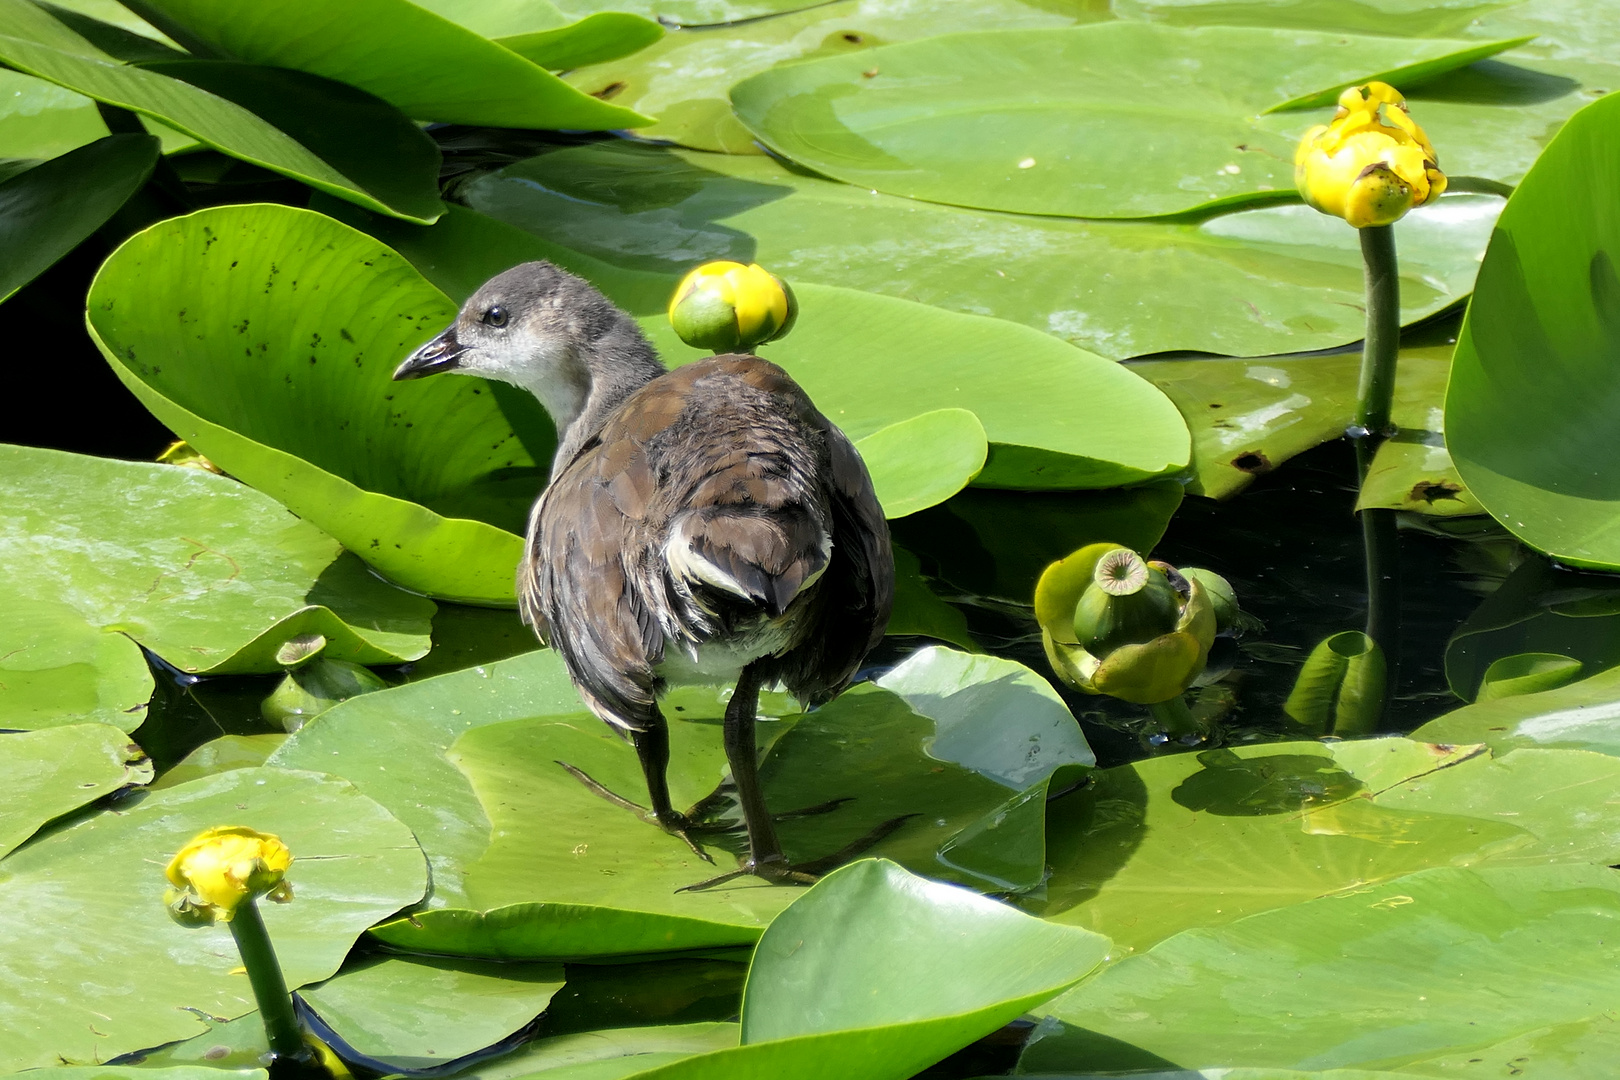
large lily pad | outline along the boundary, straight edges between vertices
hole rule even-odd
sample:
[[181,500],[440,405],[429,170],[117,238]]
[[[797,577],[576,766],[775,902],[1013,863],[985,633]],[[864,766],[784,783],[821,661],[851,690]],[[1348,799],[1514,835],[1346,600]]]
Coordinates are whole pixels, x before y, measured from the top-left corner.
[[[160,223],[126,241],[99,271],[89,297],[89,325],[115,372],[160,419],[219,465],[317,524],[392,579],[410,588],[472,602],[511,604],[523,517],[543,481],[553,446],[552,426],[535,400],[470,379],[438,379],[394,385],[389,376],[403,355],[451,319],[455,307],[396,254],[364,235],[315,213],[277,205],[223,207]],[[215,283],[201,294],[191,285],[202,273]]]
[[441,211],[436,189],[437,149],[408,119],[377,98],[336,82],[268,68],[199,61],[162,62],[155,66],[175,75],[121,62],[26,0],[0,1],[0,57],[7,65],[105,103],[139,112],[235,157],[260,165],[377,211],[425,223],[436,219]]
[[1528,869],[1436,869],[1248,918],[1225,928],[1188,931],[1117,965],[1047,1007],[1052,1015],[1077,1028],[1074,1061],[1099,1070],[1146,1053],[1163,1062],[1303,1068],[1400,1068],[1435,1057],[1485,1058],[1488,1047],[1551,1027],[1593,1022],[1620,1004],[1620,944],[1613,929],[1620,916],[1620,878],[1607,867],[1557,866]]
[[1391,36],[1433,37],[1457,34],[1494,9],[1506,6],[1502,0],[1356,0],[1348,3],[1343,0],[1118,0],[1114,11],[1120,18],[1142,18],[1174,25],[1208,26],[1213,25],[1283,27]]
[[593,1030],[536,1039],[523,1044],[515,1052],[476,1065],[455,1074],[463,1080],[521,1080],[528,1077],[545,1077],[557,1080],[618,1080],[688,1057],[738,1045],[738,1024],[711,1022]]
[[1473,865],[1492,860],[1546,862],[1609,858],[1614,841],[1590,815],[1590,806],[1620,796],[1620,774],[1591,755],[1493,759],[1473,747],[1435,746],[1398,739],[1328,745],[1310,743],[1247,747],[1154,759],[1096,773],[1089,787],[1053,804],[1048,854],[1053,871],[1043,893],[1022,902],[1030,911],[1107,934],[1125,949],[1143,949],[1189,927],[1210,926],[1435,866]]
[[1262,113],[1288,107],[1331,104],[1339,88],[1376,78],[1402,85],[1470,64],[1519,43],[1400,39],[1234,27],[1183,29],[1144,23],[1104,23],[1067,29],[955,34],[773,69],[739,83],[731,92],[738,118],[772,150],[815,171],[866,188],[932,201],[1023,213],[1139,218],[1294,198],[1292,153],[1299,134],[1320,118],[1296,114],[1282,132],[1264,130],[1251,121]]
[[364,928],[423,895],[426,867],[408,828],[346,783],[316,774],[272,769],[241,770],[148,795],[137,805],[94,816],[12,854],[0,874],[0,974],[7,985],[29,987],[0,1001],[0,1021],[9,1035],[0,1049],[0,1068],[14,1069],[100,1060],[204,1031],[196,1014],[229,1018],[251,1011],[254,1001],[226,926],[186,929],[171,921],[162,901],[162,865],[190,837],[214,824],[245,824],[280,835],[297,859],[289,873],[297,898],[289,905],[264,904],[264,916],[289,986],[329,978]]
[[337,6],[314,0],[276,0],[246,9],[200,0],[142,0],[141,6],[165,30],[172,28],[218,52],[252,63],[305,71],[352,85],[388,101],[415,119],[490,126],[600,130],[637,126],[647,120],[630,110],[586,96],[532,63],[433,12],[402,0],[353,0]]
[[1478,702],[1443,715],[1419,728],[1414,737],[1442,741],[1475,741],[1487,743],[1498,751],[1520,747],[1555,747],[1581,749],[1620,756],[1620,667],[1611,669],[1553,690]]
[[[311,762],[349,777],[413,824],[434,865],[434,906],[376,931],[401,948],[519,958],[626,954],[749,943],[797,892],[749,880],[699,894],[673,891],[717,872],[678,840],[593,794],[555,763],[565,760],[626,797],[644,799],[640,769],[632,750],[583,709],[554,653],[542,652],[349,701],[295,734],[270,761],[289,767]],[[799,719],[785,697],[762,703],[761,738],[770,747],[761,771],[772,807],[787,811],[845,797],[851,801],[829,813],[781,823],[782,838],[794,858],[825,857],[891,817],[918,813],[878,847],[922,870],[990,887],[1028,887],[1041,875],[1044,849],[1043,801],[1049,776],[1062,765],[1087,766],[1093,758],[1062,702],[1036,675],[1011,662],[930,648],[874,685],[861,685],[830,705]],[[712,793],[724,775],[717,692],[694,690],[669,699],[675,751],[669,775],[676,803],[689,805]],[[734,834],[700,833],[723,867],[739,841]],[[841,768],[828,768],[828,743],[842,743]],[[401,763],[401,746],[416,749]]]
[[45,823],[127,785],[144,783],[152,779],[152,764],[122,730],[105,724],[78,724],[39,731],[0,735],[0,858],[17,847]]
[[108,130],[91,99],[44,80],[8,69],[0,71],[0,158],[19,159],[44,159],[56,157],[107,136]]
[[618,62],[596,64],[568,73],[566,80],[586,93],[611,96],[613,102],[657,117],[657,123],[637,131],[638,137],[667,140],[697,149],[740,154],[759,154],[753,135],[734,117],[728,93],[742,79],[784,63],[868,50],[879,45],[955,32],[984,29],[1057,28],[1105,17],[1082,4],[1045,5],[1015,0],[933,5],[924,17],[906,0],[865,0],[857,4],[817,4],[772,18],[696,30],[675,29],[659,43]]
[[472,960],[382,957],[348,968],[330,980],[304,990],[300,995],[353,1051],[397,1069],[427,1069],[484,1049],[520,1028],[542,1012],[565,980],[560,965],[514,965]]
[[144,720],[155,683],[142,650],[129,636],[91,624],[78,608],[55,600],[30,599],[18,595],[10,588],[0,585],[0,598],[8,617],[0,627],[0,729],[32,730],[91,721],[111,725],[126,732],[135,730]]
[[874,489],[888,519],[900,518],[945,501],[968,485],[983,469],[989,449],[983,427],[974,413],[964,408],[950,408],[924,413],[869,434],[855,445],[871,472]]
[[12,254],[0,268],[0,301],[4,300],[79,244],[110,217],[146,180],[158,156],[159,140],[143,135],[113,135],[99,140],[0,183],[0,246]]
[[294,635],[318,632],[327,638],[327,656],[365,663],[400,662],[426,653],[432,603],[381,583],[329,537],[259,493],[225,477],[175,466],[125,462],[22,447],[0,447],[0,567],[6,596],[72,605],[90,625],[127,634],[182,671],[217,673],[277,671],[274,650]]
[[1614,428],[1613,368],[1620,351],[1620,220],[1609,194],[1620,180],[1620,97],[1590,105],[1567,123],[1510,199],[1493,236],[1457,346],[1446,402],[1447,441],[1465,483],[1493,517],[1530,545],[1572,565],[1612,569],[1620,567],[1619,469],[1608,449]]
[[[1323,356],[1280,356],[1241,360],[1214,358],[1141,361],[1131,367],[1168,394],[1182,412],[1194,434],[1194,477],[1190,491],[1219,499],[1232,496],[1294,455],[1342,436],[1354,418],[1360,352]],[[1402,350],[1398,363],[1393,417],[1408,445],[1434,451],[1426,440],[1441,408],[1449,366],[1448,346]],[[1428,455],[1415,462],[1404,454],[1375,458],[1377,484],[1367,505],[1384,505],[1399,494],[1404,508],[1439,514],[1480,512],[1458,483],[1447,484],[1445,467],[1421,473],[1403,490],[1411,464],[1430,464]]]
[[[1354,230],[1302,206],[1271,207],[1190,223],[1088,221],[994,213],[898,198],[791,170],[767,157],[719,155],[608,142],[565,149],[522,161],[463,185],[457,194],[476,209],[615,267],[678,276],[701,259],[755,260],[793,281],[840,285],[1022,323],[1113,359],[1177,350],[1251,355],[1321,349],[1353,342],[1364,334],[1363,264]],[[1481,196],[1450,196],[1408,215],[1399,228],[1403,322],[1414,322],[1468,295],[1501,199]],[[650,295],[636,311],[657,312],[668,296]],[[638,299],[627,290],[615,297],[626,305]]]

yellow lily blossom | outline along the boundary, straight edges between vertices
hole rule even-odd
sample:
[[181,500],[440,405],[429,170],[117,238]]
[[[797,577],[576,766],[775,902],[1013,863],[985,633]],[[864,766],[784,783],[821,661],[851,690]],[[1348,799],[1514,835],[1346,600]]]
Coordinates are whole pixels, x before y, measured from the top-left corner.
[[262,895],[278,903],[292,899],[291,886],[283,878],[294,857],[278,837],[241,826],[222,826],[207,830],[188,843],[167,866],[166,876],[172,887],[165,898],[175,919],[190,924],[204,924],[219,921],[229,922],[243,903]]
[[1411,118],[1403,95],[1385,83],[1374,82],[1342,92],[1333,122],[1307,130],[1295,154],[1296,185],[1307,202],[1321,212],[1342,218],[1356,228],[1393,224],[1411,209],[1436,199],[1446,189],[1446,178],[1439,168],[1435,151],[1421,128]]
[[748,350],[787,334],[798,310],[791,290],[785,283],[756,264],[745,265],[729,261],[715,261],[696,268],[683,279],[673,295],[668,315],[678,335],[688,344],[716,351]]

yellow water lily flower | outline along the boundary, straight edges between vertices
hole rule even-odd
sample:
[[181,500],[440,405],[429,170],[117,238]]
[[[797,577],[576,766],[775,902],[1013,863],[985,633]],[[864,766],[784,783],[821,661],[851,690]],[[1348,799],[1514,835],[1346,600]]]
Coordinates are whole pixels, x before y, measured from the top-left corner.
[[222,826],[207,830],[188,843],[167,866],[166,876],[172,887],[165,898],[175,919],[188,924],[203,924],[219,921],[229,922],[243,902],[263,895],[278,903],[292,899],[291,886],[283,878],[294,857],[278,837],[241,826]]
[[1413,208],[1437,199],[1446,187],[1446,177],[1439,169],[1436,152],[1423,131],[1411,118],[1403,95],[1385,83],[1374,82],[1342,92],[1333,122],[1307,130],[1295,154],[1296,184],[1305,201],[1321,212],[1342,218],[1356,228],[1393,224]]
[[718,352],[750,349],[783,336],[791,328],[798,309],[791,290],[785,283],[756,264],[716,261],[697,267],[683,279],[673,295],[668,314],[676,333],[688,344]]

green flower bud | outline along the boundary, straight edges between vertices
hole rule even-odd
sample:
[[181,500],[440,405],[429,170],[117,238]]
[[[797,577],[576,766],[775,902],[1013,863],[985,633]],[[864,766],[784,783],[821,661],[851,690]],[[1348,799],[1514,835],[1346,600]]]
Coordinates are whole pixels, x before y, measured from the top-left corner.
[[1125,645],[1143,644],[1173,630],[1179,615],[1181,600],[1164,572],[1147,565],[1138,554],[1127,549],[1117,549],[1106,554],[1098,561],[1093,574],[1093,582],[1082,595],[1075,609],[1074,626],[1077,641],[1095,655],[1102,657]]
[[731,351],[747,351],[781,337],[791,329],[797,314],[797,305],[791,289],[784,282],[755,264],[746,265],[720,260],[696,268],[683,279],[672,298],[668,312],[673,328],[686,344],[720,353]]
[[1201,584],[1213,607],[1216,623],[1217,633],[1225,633],[1239,620],[1240,611],[1235,591],[1226,579],[1212,571],[1200,568],[1185,568],[1180,571],[1184,578]]

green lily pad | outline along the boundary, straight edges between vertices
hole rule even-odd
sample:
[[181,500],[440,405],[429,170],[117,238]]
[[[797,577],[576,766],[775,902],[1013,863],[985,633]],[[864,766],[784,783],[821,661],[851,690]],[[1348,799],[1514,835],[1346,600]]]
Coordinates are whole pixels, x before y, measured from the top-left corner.
[[561,0],[556,5],[567,14],[578,16],[602,10],[631,12],[675,26],[686,27],[710,26],[742,20],[790,13],[815,6],[820,0]]
[[919,879],[886,860],[863,860],[828,875],[778,918],[756,948],[742,1007],[742,1045],[668,1065],[650,1074],[661,1077],[909,1077],[1074,984],[1105,958],[1109,942],[1098,935],[1044,923],[956,887]]
[[0,1020],[9,1036],[0,1050],[0,1068],[13,1069],[92,1061],[195,1035],[205,1029],[192,1012],[231,1019],[253,1009],[253,999],[226,926],[185,929],[171,921],[162,900],[162,868],[167,859],[196,833],[221,823],[246,824],[280,835],[297,859],[288,874],[297,898],[288,905],[263,904],[266,923],[290,987],[330,977],[363,929],[423,895],[426,867],[409,829],[349,784],[316,774],[270,769],[241,770],[148,795],[137,804],[93,816],[10,855],[0,881],[0,930],[8,944],[0,956],[0,978],[30,991],[0,1000]]
[[152,674],[138,644],[121,633],[92,625],[78,609],[60,601],[26,598],[0,584],[0,601],[9,616],[0,628],[0,729],[30,730],[88,722],[106,723],[129,733],[143,723],[154,686]]
[[428,1069],[490,1046],[523,1026],[544,1010],[565,979],[561,966],[540,964],[515,965],[463,959],[383,957],[346,969],[332,979],[301,991],[301,996],[352,1050],[397,1069]]
[[125,732],[106,724],[79,724],[38,731],[0,735],[0,858],[15,849],[45,823],[130,784],[145,784],[152,776],[152,765],[142,750],[131,742]]
[[315,0],[274,0],[243,11],[202,0],[143,0],[141,8],[162,19],[159,29],[174,27],[210,48],[250,63],[300,70],[349,84],[389,102],[414,119],[487,126],[600,130],[637,126],[647,120],[633,111],[588,97],[530,62],[435,13],[402,0],[358,0],[335,6]]
[[[408,119],[376,98],[339,83],[276,70],[222,62],[176,61],[156,65],[195,80],[197,84],[117,60],[25,0],[0,1],[0,57],[7,65],[108,104],[135,111],[185,133],[229,155],[268,168],[374,210],[427,224],[441,214],[436,185],[437,149]],[[311,108],[320,115],[320,124],[312,123]]]
[[[1303,206],[1278,206],[1216,217],[1201,223],[1094,221],[1001,214],[903,199],[804,174],[764,157],[718,155],[624,143],[602,143],[545,153],[468,182],[456,191],[473,208],[615,267],[671,275],[670,283],[650,291],[638,313],[661,312],[675,279],[701,259],[759,262],[792,281],[839,285],[1023,323],[1112,359],[1181,349],[1252,356],[1328,348],[1358,340],[1364,334],[1363,263],[1354,229]],[[1502,199],[1452,195],[1408,215],[1399,228],[1403,322],[1411,323],[1467,297]],[[624,305],[639,298],[628,290],[614,295]],[[390,233],[380,237],[415,259]]]
[[462,1080],[524,1080],[528,1077],[545,1077],[549,1080],[617,1080],[684,1058],[738,1045],[738,1027],[735,1023],[709,1022],[595,1030],[537,1039],[526,1043],[510,1054],[480,1063],[456,1074]]
[[658,117],[656,124],[637,130],[638,137],[670,141],[696,149],[739,154],[760,154],[753,136],[733,115],[728,92],[739,80],[785,63],[864,51],[883,44],[993,26],[999,29],[1056,28],[1107,17],[1081,4],[1042,5],[1021,0],[991,0],[970,5],[932,5],[924,17],[905,0],[866,0],[859,4],[817,4],[775,17],[695,30],[674,29],[662,41],[619,62],[595,64],[569,73],[565,79],[589,95],[611,94],[613,102]]
[[976,415],[968,409],[950,408],[924,413],[876,431],[860,440],[856,447],[872,472],[872,483],[887,518],[900,518],[945,501],[968,485],[983,469],[989,449],[984,430]]
[[[1298,136],[1321,117],[1295,114],[1282,132],[1265,130],[1251,121],[1265,111],[1331,104],[1340,89],[1375,78],[1401,85],[1459,68],[1521,43],[1401,39],[1234,27],[1187,29],[1122,21],[1065,29],[955,34],[776,68],[738,83],[730,93],[738,118],[772,150],[819,173],[862,187],[929,201],[1015,212],[1097,218],[1142,218],[1294,198],[1292,155]],[[1149,84],[1139,77],[1144,69],[1158,73]]]
[[[751,880],[699,894],[673,891],[715,873],[680,841],[593,794],[555,763],[563,759],[633,800],[645,790],[634,752],[584,710],[554,653],[540,652],[345,702],[290,738],[270,762],[294,768],[308,762],[349,777],[415,827],[434,866],[434,907],[377,929],[385,942],[416,951],[522,958],[633,954],[749,943],[797,892]],[[1040,677],[1010,662],[929,648],[874,685],[863,684],[828,706],[797,719],[787,698],[764,701],[762,714],[787,718],[761,724],[761,742],[772,744],[761,770],[771,805],[787,811],[841,797],[854,800],[830,813],[781,823],[783,842],[795,858],[826,856],[898,814],[919,813],[879,846],[923,870],[991,887],[1026,887],[1039,879],[1044,848],[1043,798],[1052,772],[1094,760],[1067,710]],[[719,693],[700,690],[672,698],[667,706],[675,746],[669,775],[676,802],[687,806],[710,794],[724,776]],[[703,832],[699,837],[723,864],[738,840]],[[844,742],[839,769],[828,768],[828,740]]]
[[1079,1051],[1091,1042],[1094,1052],[1076,1059],[1095,1069],[1112,1067],[1105,1039],[1172,1062],[1303,1068],[1401,1068],[1430,1058],[1483,1048],[1551,1026],[1596,1020],[1620,1002],[1620,948],[1612,929],[1620,913],[1620,877],[1606,867],[1552,866],[1529,869],[1435,869],[1245,919],[1227,927],[1188,931],[1117,965],[1046,1007],[1063,1023],[1087,1030],[1071,1043]]
[[1312,0],[1117,0],[1114,9],[1117,17],[1146,19],[1178,26],[1253,26],[1346,32],[1386,36],[1434,37],[1452,35],[1468,28],[1488,12],[1513,4],[1511,0]]
[[[1180,409],[1194,435],[1194,479],[1188,490],[1215,498],[1228,498],[1293,456],[1342,436],[1353,419],[1361,358],[1359,352],[1310,357],[1277,356],[1244,360],[1217,358],[1140,361],[1130,367],[1164,391]],[[1402,350],[1398,363],[1394,410],[1394,422],[1403,431],[1422,432],[1442,403],[1449,366],[1448,346]],[[1431,494],[1418,493],[1413,502],[1439,506],[1462,500],[1463,492],[1441,487]],[[1396,465],[1388,458],[1382,460],[1386,487]]]
[[150,136],[111,135],[0,183],[0,245],[19,256],[8,259],[0,274],[0,301],[4,300],[79,244],[109,219],[145,181],[157,159],[159,143]]
[[1614,668],[1552,690],[1480,702],[1450,712],[1420,727],[1413,736],[1436,741],[1476,741],[1488,744],[1498,752],[1519,747],[1552,747],[1588,750],[1620,757],[1620,668]]
[[161,778],[151,785],[155,789],[166,788],[235,769],[261,767],[288,737],[284,732],[247,735],[224,735],[204,743],[189,753],[179,762],[165,771]]
[[46,159],[56,157],[104,137],[109,133],[93,100],[47,81],[9,69],[0,71],[0,158],[19,159]]
[[[655,21],[624,12],[606,11],[594,13],[565,26],[496,38],[497,43],[538,66],[553,70],[570,69],[599,64],[634,54],[654,44],[664,36],[664,27]],[[633,108],[630,102],[622,101],[615,102],[622,107]],[[639,133],[645,134],[645,126]]]
[[1555,653],[1579,661],[1588,676],[1620,664],[1620,587],[1610,575],[1572,573],[1552,568],[1545,560],[1530,558],[1518,565],[1454,632],[1445,649],[1445,671],[1453,694],[1466,701],[1475,699],[1491,665],[1504,658],[1529,653]]
[[886,633],[898,636],[923,636],[950,643],[971,652],[979,649],[968,628],[965,615],[931,587],[917,556],[903,547],[892,546],[895,564],[894,603]]
[[1620,176],[1620,99],[1609,98],[1587,107],[1569,121],[1508,201],[1482,265],[1477,290],[1459,337],[1446,403],[1447,440],[1463,480],[1490,514],[1527,544],[1572,565],[1608,569],[1620,568],[1620,531],[1614,511],[1620,478],[1607,448],[1613,426],[1608,388],[1613,358],[1620,350],[1620,270],[1620,224],[1605,215],[1612,178]]
[[[1161,758],[1099,771],[1088,788],[1065,797],[1052,806],[1047,845],[1052,872],[1044,893],[1020,902],[1028,911],[1110,935],[1121,948],[1142,950],[1190,927],[1223,925],[1239,918],[1437,866],[1583,859],[1612,845],[1592,816],[1579,811],[1620,795],[1620,775],[1581,755],[1522,760],[1482,756],[1476,746],[1430,745],[1397,738],[1327,745],[1308,743],[1245,747]],[[1561,772],[1591,778],[1592,785],[1564,793]]]
[[206,1030],[187,1039],[136,1053],[123,1059],[131,1066],[139,1067],[141,1072],[130,1080],[150,1076],[148,1070],[157,1071],[177,1067],[195,1066],[212,1070],[247,1069],[260,1065],[269,1048],[261,1016],[256,1010],[228,1021],[205,1017],[198,1017]]
[[[521,553],[522,521],[543,481],[553,446],[552,428],[536,400],[470,379],[439,379],[394,385],[389,378],[400,357],[451,320],[455,308],[393,251],[322,215],[278,205],[220,207],[161,223],[129,239],[104,264],[90,290],[88,321],[93,335],[122,381],[167,425],[217,464],[316,523],[393,580],[415,590],[479,603],[514,604],[512,575]],[[206,272],[215,285],[200,294],[190,284]],[[217,342],[238,343],[225,353]]]
[[182,671],[221,674],[278,671],[274,653],[289,637],[318,632],[328,639],[328,656],[360,663],[397,663],[426,653],[432,603],[381,583],[332,539],[261,494],[223,476],[175,466],[117,461],[47,450],[0,446],[0,570],[10,597],[71,604],[90,625],[126,634]]
[[[142,1068],[130,1066],[95,1065],[91,1066],[57,1066],[51,1070],[52,1080],[266,1080],[268,1073],[263,1068],[243,1068],[225,1069],[202,1066],[177,1066],[162,1068]],[[7,1077],[21,1077],[26,1073],[7,1073]],[[31,1073],[31,1077],[38,1077],[39,1073]]]
[[1554,689],[1576,680],[1583,672],[1583,663],[1577,659],[1559,654],[1534,652],[1517,654],[1497,659],[1487,668],[1480,685],[1478,700],[1488,700]]

